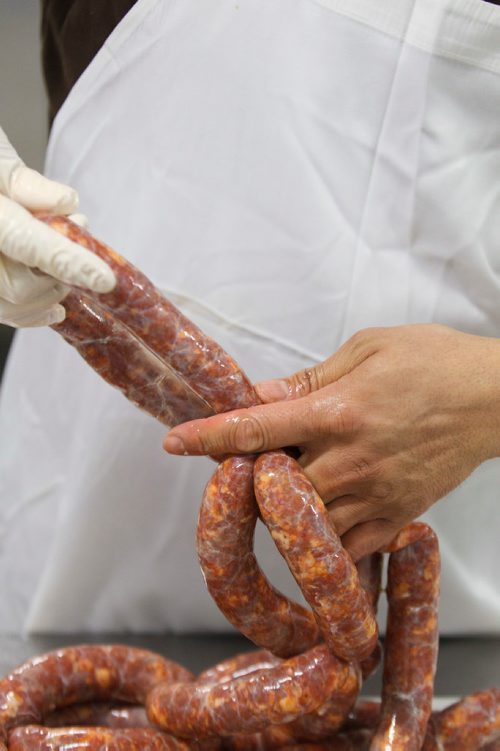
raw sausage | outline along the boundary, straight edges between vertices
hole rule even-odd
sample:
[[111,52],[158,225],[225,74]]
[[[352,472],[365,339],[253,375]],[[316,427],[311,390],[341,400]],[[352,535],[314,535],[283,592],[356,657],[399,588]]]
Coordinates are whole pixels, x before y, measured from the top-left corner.
[[219,683],[235,679],[254,672],[258,670],[264,670],[272,668],[281,663],[281,659],[270,652],[266,650],[253,650],[248,652],[242,653],[222,661],[200,673],[195,680],[200,683]]
[[367,699],[360,699],[349,714],[344,725],[344,729],[374,729],[378,724],[380,720],[381,702]]
[[[347,667],[345,681],[331,694],[326,702],[315,710],[285,724],[272,724],[259,733],[233,736],[230,740],[231,747],[242,749],[264,748],[273,749],[299,742],[314,741],[330,737],[345,721],[357,698],[361,685],[361,671],[353,662]],[[242,654],[220,663],[199,676],[197,682],[224,682],[242,677],[263,669],[268,670],[282,662],[266,650]]]
[[477,749],[500,740],[500,689],[493,689],[485,691],[474,693],[433,716],[429,724],[427,735],[422,751],[469,751],[473,749]]
[[[377,613],[379,599],[381,590],[382,570],[383,558],[382,554],[378,552],[367,556],[357,562],[356,567],[361,585],[368,595],[374,614]],[[382,656],[382,647],[378,641],[372,654],[361,662],[361,666],[363,681],[367,680],[371,676],[376,672],[380,664]]]
[[[37,217],[62,234],[98,255],[111,267],[117,279],[115,289],[108,293],[94,296],[99,302],[100,307],[112,313],[113,317],[129,328],[144,344],[190,384],[192,389],[209,404],[215,413],[252,405],[258,402],[254,389],[243,372],[234,361],[216,342],[206,335],[165,298],[141,272],[117,253],[83,229],[64,217],[38,213]],[[53,327],[62,332],[66,329],[64,322]]]
[[92,728],[62,728],[52,729],[39,726],[28,726],[14,729],[9,735],[9,751],[68,751],[104,751],[167,751],[189,751],[189,745],[157,730],[145,728],[133,728],[125,729],[100,727]]
[[197,530],[197,551],[207,588],[221,611],[232,624],[257,645],[283,657],[295,655],[311,647],[319,641],[320,633],[316,620],[310,611],[285,597],[270,584],[260,568],[253,552],[254,531],[258,516],[258,511],[253,490],[253,471],[254,457],[230,457],[222,462],[207,485],[201,505]]
[[172,426],[182,421],[211,415],[214,411],[198,394],[154,353],[143,344],[132,332],[92,299],[83,294],[72,292],[63,300],[67,316],[63,322],[52,327],[68,341],[102,378],[121,391],[127,399],[167,426]]
[[49,727],[90,726],[96,726],[116,728],[130,728],[151,727],[143,706],[137,706],[104,702],[76,703],[67,707],[61,708],[49,713],[43,717],[43,725]]
[[388,614],[384,663],[381,718],[369,751],[420,751],[424,740],[427,725],[432,709],[433,686],[438,652],[438,630],[437,617],[440,567],[438,543],[435,533],[425,524],[413,523],[403,529],[387,549],[390,553],[387,594],[388,602]]
[[376,647],[378,634],[374,612],[366,593],[360,584],[356,568],[330,521],[324,505],[298,463],[283,452],[269,452],[258,457],[255,464],[254,475],[255,494],[263,519],[306,599],[314,611],[326,642],[334,654],[344,659],[360,661],[370,656]]
[[176,663],[146,650],[122,646],[83,645],[53,651],[29,661],[18,668],[0,682],[0,742],[7,743],[8,731],[17,725],[41,723],[44,715],[58,707],[79,702],[114,699],[142,705],[152,688],[160,683],[193,680],[191,673]]
[[322,645],[282,662],[274,668],[259,670],[235,679],[215,684],[199,683],[180,683],[176,685],[159,685],[149,694],[146,706],[150,721],[173,735],[183,738],[198,738],[248,733],[264,730],[268,725],[289,722],[323,705],[333,693],[343,685],[350,671],[350,666],[332,655],[326,646]]

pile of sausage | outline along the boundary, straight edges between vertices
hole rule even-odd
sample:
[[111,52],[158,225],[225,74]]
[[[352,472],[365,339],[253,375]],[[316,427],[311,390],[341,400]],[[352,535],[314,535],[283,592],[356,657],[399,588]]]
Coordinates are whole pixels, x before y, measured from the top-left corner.
[[[381,584],[382,553],[375,554],[354,565],[329,521],[325,507],[293,456],[285,449],[251,457],[230,457],[221,462],[205,490],[200,512],[197,539],[198,554],[209,591],[228,620],[261,649],[225,661],[195,677],[178,664],[147,651],[123,646],[81,646],[62,649],[31,660],[0,681],[0,750],[101,749],[121,751],[173,749],[228,750],[274,749],[331,751],[352,749],[426,751],[500,749],[500,689],[474,694],[440,713],[431,713],[438,644],[439,551],[435,534],[426,524],[414,523],[403,529],[384,552],[389,554],[387,581],[388,615],[383,662],[383,691],[380,703],[357,700],[362,681],[377,668],[382,652],[377,633],[376,610]],[[104,379],[121,389],[129,399],[167,425],[258,403],[253,387],[235,362],[163,297],[142,273],[86,232],[62,217],[40,216],[46,222],[99,255],[114,269],[118,282],[113,292],[97,296],[73,289],[64,300],[67,318],[54,327]],[[259,516],[267,527],[311,609],[289,600],[267,581],[253,553],[254,529]]]

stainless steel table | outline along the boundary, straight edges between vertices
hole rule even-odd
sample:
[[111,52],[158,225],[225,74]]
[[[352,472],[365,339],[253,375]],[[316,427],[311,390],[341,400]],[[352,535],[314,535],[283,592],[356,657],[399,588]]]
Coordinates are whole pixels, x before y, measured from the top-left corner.
[[[140,635],[80,634],[76,635],[33,636],[28,638],[14,637],[0,637],[0,674],[5,674],[13,668],[33,656],[62,646],[86,642],[99,643],[122,643],[150,649],[179,662],[195,673],[225,658],[255,647],[239,635]],[[500,686],[500,638],[454,638],[441,641],[435,692],[437,696],[460,696],[493,686]],[[363,686],[363,695],[380,695],[381,676],[380,672]]]

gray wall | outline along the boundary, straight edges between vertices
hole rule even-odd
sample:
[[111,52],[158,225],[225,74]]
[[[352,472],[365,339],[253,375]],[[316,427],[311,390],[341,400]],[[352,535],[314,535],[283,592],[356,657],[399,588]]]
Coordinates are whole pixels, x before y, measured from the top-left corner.
[[[19,153],[28,165],[37,169],[42,170],[47,136],[47,107],[40,66],[40,52],[39,29],[40,16],[38,0],[0,0],[0,124]],[[8,347],[12,336],[12,330],[0,324],[0,379]]]
[[39,29],[40,17],[38,0],[0,0],[0,124],[26,163],[37,169],[42,169],[47,135],[46,99],[41,75]]

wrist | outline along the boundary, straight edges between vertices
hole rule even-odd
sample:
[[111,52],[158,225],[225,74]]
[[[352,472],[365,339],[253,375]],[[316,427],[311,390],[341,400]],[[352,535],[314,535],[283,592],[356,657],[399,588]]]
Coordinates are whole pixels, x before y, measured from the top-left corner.
[[479,396],[478,426],[483,460],[500,457],[500,340],[492,337],[476,337],[479,346],[476,376],[467,387],[471,390],[471,397]]

